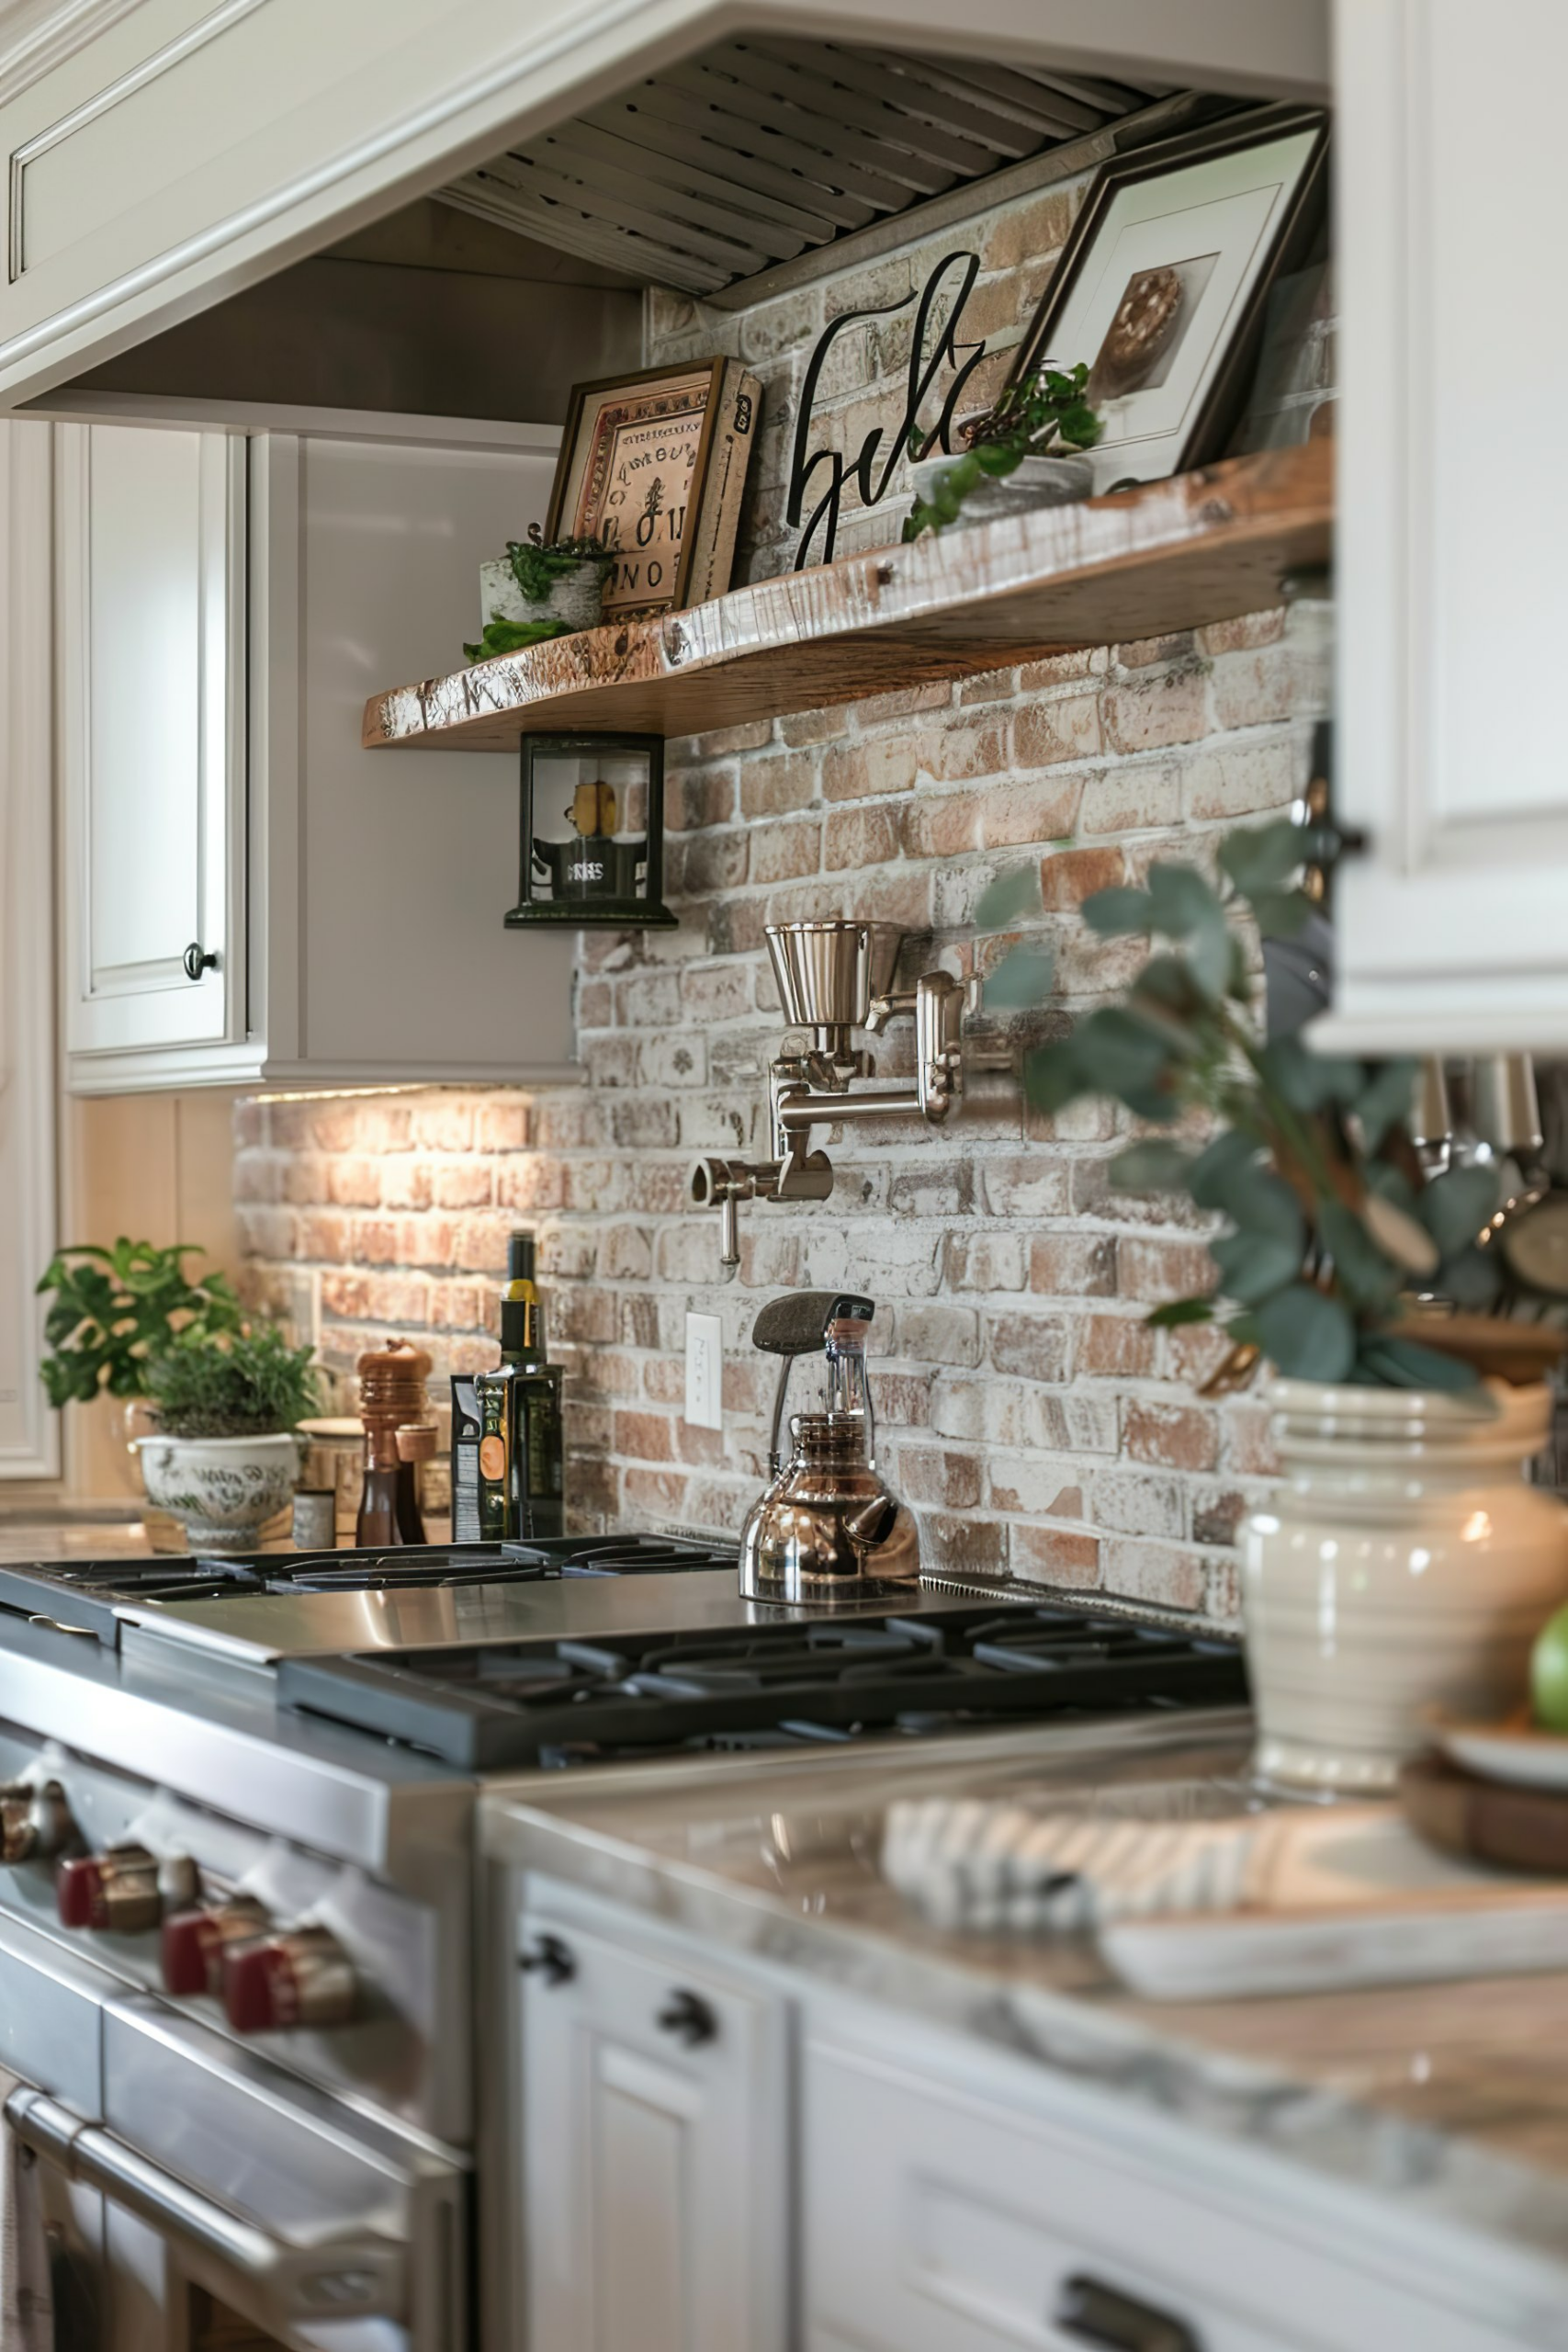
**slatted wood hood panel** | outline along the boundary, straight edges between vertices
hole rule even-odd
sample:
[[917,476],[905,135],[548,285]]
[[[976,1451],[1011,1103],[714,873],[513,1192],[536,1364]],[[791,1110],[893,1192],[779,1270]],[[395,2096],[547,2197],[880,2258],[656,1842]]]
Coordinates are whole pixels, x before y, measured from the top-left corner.
[[711,295],[1142,111],[1164,90],[1038,68],[750,36],[669,67],[576,119],[530,139],[441,191],[443,201],[561,249],[694,294]]

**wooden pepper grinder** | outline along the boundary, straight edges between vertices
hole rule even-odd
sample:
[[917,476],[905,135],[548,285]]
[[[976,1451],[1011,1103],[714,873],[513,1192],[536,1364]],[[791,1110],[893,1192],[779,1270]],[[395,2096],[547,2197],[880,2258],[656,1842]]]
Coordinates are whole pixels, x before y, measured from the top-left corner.
[[434,1430],[427,1419],[426,1387],[433,1358],[412,1343],[399,1339],[357,1359],[361,1416],[366,1432],[365,1480],[355,1530],[355,1543],[360,1549],[426,1543],[426,1535],[417,1503],[416,1461],[434,1451]]

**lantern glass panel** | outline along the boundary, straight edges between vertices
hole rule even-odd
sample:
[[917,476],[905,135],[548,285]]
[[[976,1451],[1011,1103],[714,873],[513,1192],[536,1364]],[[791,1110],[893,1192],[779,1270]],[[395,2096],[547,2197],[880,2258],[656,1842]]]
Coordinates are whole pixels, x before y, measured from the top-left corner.
[[509,922],[635,922],[667,924],[674,921],[660,905],[662,743],[658,739],[534,738],[524,744],[522,894]]

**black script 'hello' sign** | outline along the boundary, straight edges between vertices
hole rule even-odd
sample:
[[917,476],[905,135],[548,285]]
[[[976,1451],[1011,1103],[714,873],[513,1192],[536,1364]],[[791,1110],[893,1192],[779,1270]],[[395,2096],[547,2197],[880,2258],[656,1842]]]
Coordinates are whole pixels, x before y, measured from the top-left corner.
[[[846,312],[829,322],[814,349],[803,384],[794,439],[786,520],[793,528],[800,524],[807,497],[823,469],[827,482],[813,506],[795,551],[795,569],[832,560],[842,498],[848,483],[856,486],[863,507],[875,506],[885,495],[925,401],[947,368],[954,370],[935,425],[925,438],[929,449],[949,449],[948,431],[967,382],[987,353],[985,342],[961,343],[957,336],[963,308],[978,273],[980,257],[975,252],[954,251],[935,266],[919,297],[902,413],[891,434],[881,424],[869,431],[856,455],[824,447],[807,456],[818,388],[833,343],[848,327],[863,321],[892,316],[917,300],[914,290],[888,306]],[[933,313],[940,322],[932,334]]]

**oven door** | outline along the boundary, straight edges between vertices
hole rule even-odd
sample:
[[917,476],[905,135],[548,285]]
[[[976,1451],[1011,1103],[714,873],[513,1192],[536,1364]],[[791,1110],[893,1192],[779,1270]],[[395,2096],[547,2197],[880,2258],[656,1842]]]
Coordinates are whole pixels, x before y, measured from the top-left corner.
[[450,2352],[466,2342],[465,2283],[468,2185],[466,2167],[449,2154],[393,2126],[361,2115],[157,2003],[133,1996],[109,2001],[102,2011],[102,2077],[97,2112],[26,2087],[6,2101],[6,2123],[51,2169],[105,2200],[102,2352],[259,2352],[276,2345],[299,2352]]

